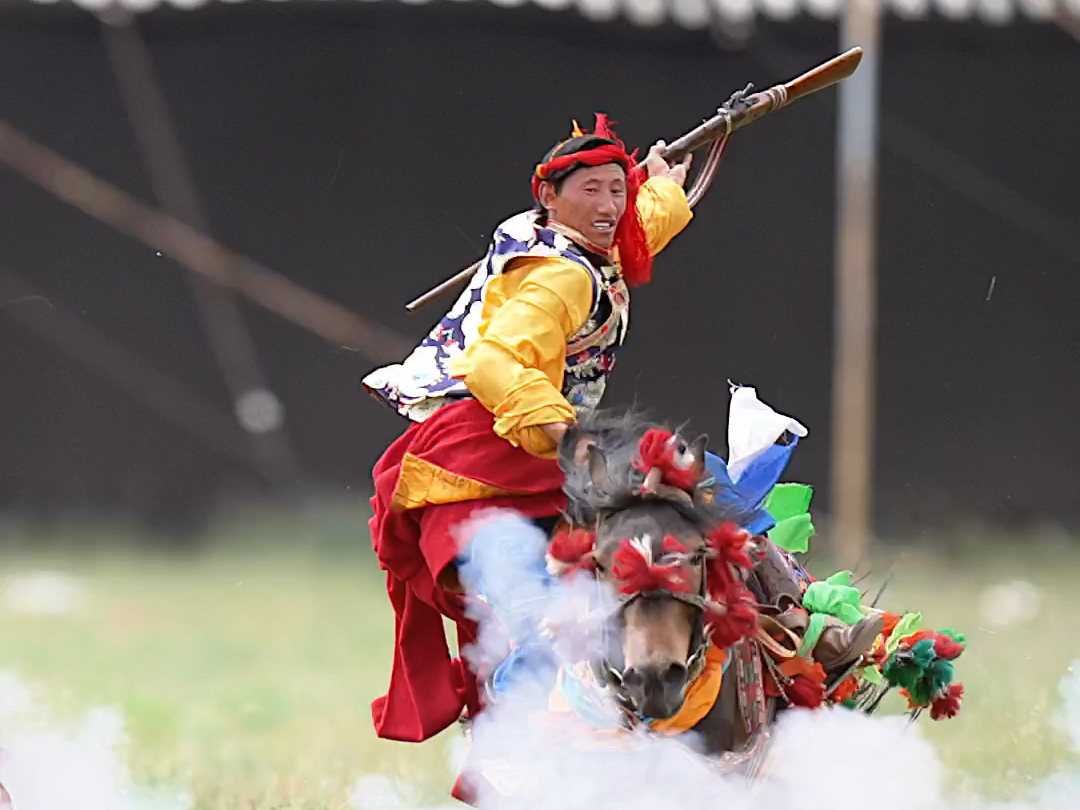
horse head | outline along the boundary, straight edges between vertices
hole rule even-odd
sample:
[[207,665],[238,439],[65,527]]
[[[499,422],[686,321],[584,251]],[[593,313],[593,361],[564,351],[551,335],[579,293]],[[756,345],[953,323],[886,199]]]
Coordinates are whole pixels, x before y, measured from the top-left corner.
[[632,414],[597,413],[584,418],[567,434],[559,455],[566,478],[567,514],[573,530],[556,537],[549,552],[555,566],[588,568],[617,594],[617,613],[612,618],[599,667],[631,711],[641,717],[664,719],[678,713],[689,685],[702,671],[710,644],[726,647],[756,630],[756,603],[744,584],[752,565],[753,539],[738,527],[744,518],[706,473],[707,436],[690,438]]

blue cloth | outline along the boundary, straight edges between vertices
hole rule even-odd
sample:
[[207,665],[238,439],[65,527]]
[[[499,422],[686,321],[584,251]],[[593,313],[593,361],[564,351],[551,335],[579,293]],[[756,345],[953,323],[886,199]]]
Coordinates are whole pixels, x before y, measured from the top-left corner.
[[789,445],[774,444],[750,463],[744,470],[737,483],[733,482],[729,475],[726,461],[718,456],[707,452],[705,462],[707,472],[720,484],[718,488],[718,502],[737,506],[751,515],[743,527],[755,535],[761,535],[776,525],[776,521],[762,505],[766,497],[783,473],[799,438],[795,437]]

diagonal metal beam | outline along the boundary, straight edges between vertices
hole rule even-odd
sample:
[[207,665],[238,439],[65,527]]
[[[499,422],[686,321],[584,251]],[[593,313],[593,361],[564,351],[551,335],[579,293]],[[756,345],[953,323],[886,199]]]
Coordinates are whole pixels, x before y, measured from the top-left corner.
[[260,306],[334,344],[356,352],[377,363],[396,362],[413,350],[413,342],[391,329],[373,323],[327,297],[303,287],[137,199],[24,135],[9,123],[0,118],[0,160],[32,182],[99,221],[159,251],[191,271],[242,294]]
[[[115,4],[100,13],[102,36],[130,120],[136,133],[154,192],[165,211],[200,232],[208,235],[211,230],[173,126],[163,95],[155,77],[150,56],[129,12]],[[253,451],[268,478],[283,483],[296,481],[296,460],[288,438],[278,398],[269,388],[259,362],[254,342],[229,288],[217,286],[201,275],[185,274],[193,295],[204,333],[224,379],[240,421],[248,430]],[[242,418],[245,402],[262,402],[268,410],[261,425],[251,426]]]
[[179,427],[214,452],[235,463],[261,473],[244,433],[229,416],[203,397],[77,317],[52,298],[35,289],[6,268],[0,267],[0,311],[30,330],[161,417]]

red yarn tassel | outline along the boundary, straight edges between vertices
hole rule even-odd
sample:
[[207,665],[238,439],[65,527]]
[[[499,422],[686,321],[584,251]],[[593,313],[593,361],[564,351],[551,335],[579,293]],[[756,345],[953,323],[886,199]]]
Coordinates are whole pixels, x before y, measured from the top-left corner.
[[675,554],[690,554],[690,547],[672,535],[667,535],[663,542],[663,549],[666,553]]
[[[613,243],[618,252],[618,257],[622,272],[629,286],[634,287],[650,282],[653,258],[648,246],[647,235],[636,203],[640,187],[648,178],[646,169],[636,169],[637,155],[636,151],[628,156],[630,167],[627,174],[627,185],[626,208],[616,227]],[[615,133],[607,115],[603,113],[596,113],[593,135],[615,141],[625,152],[625,146]]]
[[756,632],[759,620],[756,604],[752,594],[739,583],[731,582],[710,589],[711,603],[706,612],[705,619],[706,623],[711,626],[712,639],[715,645],[721,648],[727,648],[744,638],[751,636]]
[[939,634],[935,639],[934,648],[934,653],[939,659],[952,660],[958,657],[963,652],[964,647],[948,636]]
[[949,685],[944,694],[935,699],[931,705],[931,719],[940,720],[951,718],[957,715],[961,706],[964,690],[963,684],[958,683]]
[[711,624],[714,642],[721,647],[727,647],[756,632],[759,621],[755,598],[732,569],[748,570],[753,565],[745,549],[751,534],[739,528],[732,522],[725,522],[706,538],[708,547],[713,553],[707,564],[710,599],[716,605],[707,612],[706,620]]
[[591,571],[595,570],[595,561],[591,556],[595,546],[595,533],[580,529],[568,530],[564,529],[557,533],[550,544],[548,552],[553,559],[569,567],[561,573],[566,574],[578,570]]
[[626,208],[616,227],[613,243],[618,252],[619,263],[628,286],[635,287],[647,284],[651,279],[653,257],[649,249],[646,232],[636,203],[640,187],[646,178],[645,171],[632,168],[627,176],[627,197]]
[[673,433],[658,429],[651,429],[644,434],[639,443],[639,459],[633,462],[634,468],[646,473],[655,468],[660,469],[663,475],[662,482],[691,493],[697,484],[696,471],[690,467],[684,469],[678,466],[676,460]]
[[707,537],[708,546],[716,553],[711,562],[717,569],[724,563],[746,570],[752,569],[753,564],[747,551],[747,545],[750,539],[750,533],[741,529],[733,522],[728,521],[724,523],[715,531]]
[[664,590],[672,592],[689,593],[692,589],[686,580],[682,565],[651,565],[639,549],[629,540],[623,539],[615,553],[612,572],[619,582],[619,592],[628,595],[657,590]]
[[791,705],[809,708],[818,708],[825,700],[825,690],[823,685],[803,675],[794,676],[790,684],[785,684],[783,689]]
[[615,141],[617,143],[622,144],[613,131],[607,114],[599,112],[595,114],[595,122],[592,134],[598,137],[604,138]]
[[923,640],[936,638],[936,633],[932,630],[926,629],[922,629],[900,640],[898,646],[903,648],[910,649],[917,643]]

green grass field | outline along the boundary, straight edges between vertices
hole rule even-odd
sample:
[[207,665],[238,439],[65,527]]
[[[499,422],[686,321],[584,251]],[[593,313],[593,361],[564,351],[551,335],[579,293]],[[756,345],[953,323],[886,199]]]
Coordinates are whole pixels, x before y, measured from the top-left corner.
[[[198,809],[346,808],[351,786],[363,773],[381,773],[413,780],[433,803],[444,802],[453,776],[446,757],[453,729],[429,744],[413,746],[377,740],[370,727],[369,701],[384,690],[389,672],[392,621],[381,574],[369,554],[363,513],[336,512],[310,524],[291,520],[243,520],[222,526],[209,549],[180,556],[126,550],[113,533],[82,528],[52,528],[46,536],[10,531],[3,548],[1,582],[44,569],[73,575],[85,589],[84,605],[72,615],[25,615],[0,600],[0,666],[42,689],[41,698],[56,723],[71,722],[92,706],[111,705],[122,713],[130,740],[122,754],[137,783],[189,790]],[[931,626],[960,628],[970,643],[958,669],[968,691],[962,715],[946,724],[920,720],[960,787],[992,796],[1007,796],[1067,762],[1065,736],[1052,720],[1060,704],[1056,687],[1080,646],[1067,626],[1080,556],[1067,548],[1020,552],[1015,544],[1012,552],[988,551],[976,564],[971,552],[946,559],[913,553],[902,559],[882,604],[891,609],[922,609]],[[1019,576],[1040,589],[1042,605],[1036,618],[1008,627],[992,626],[978,612],[984,586]],[[883,553],[865,584],[874,591],[888,564]]]

